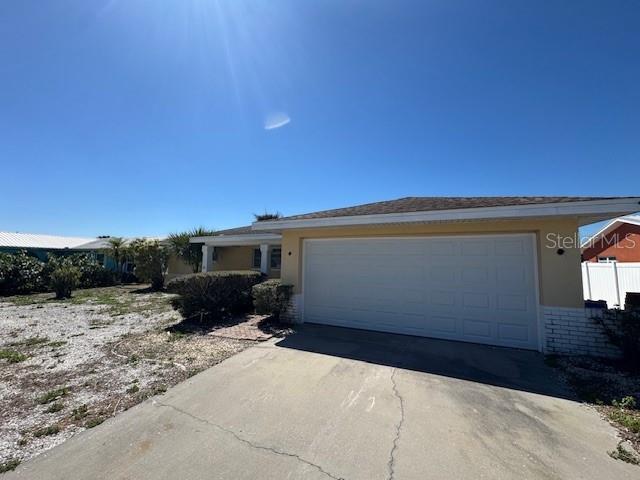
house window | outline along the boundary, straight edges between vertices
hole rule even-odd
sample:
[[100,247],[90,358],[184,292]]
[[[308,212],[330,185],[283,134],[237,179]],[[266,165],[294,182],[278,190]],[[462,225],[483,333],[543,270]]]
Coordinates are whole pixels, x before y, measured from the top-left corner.
[[105,256],[105,254],[99,253],[97,253],[95,259],[96,257],[96,262],[100,265],[104,266]]
[[253,265],[252,263],[253,268],[261,268],[261,252],[260,248],[255,248],[253,251]]
[[608,256],[606,257],[598,257],[598,263],[609,263],[617,261],[615,256]]
[[274,269],[280,269],[281,267],[281,248],[274,248],[271,250],[270,263],[270,267]]

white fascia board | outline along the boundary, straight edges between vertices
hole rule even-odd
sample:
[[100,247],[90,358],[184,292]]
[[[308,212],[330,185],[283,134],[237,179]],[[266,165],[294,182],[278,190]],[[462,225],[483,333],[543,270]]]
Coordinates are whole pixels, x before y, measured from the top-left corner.
[[616,218],[608,223],[601,229],[594,234],[583,241],[581,245],[583,249],[591,242],[597,240],[600,236],[605,235],[609,233],[613,230],[621,223],[619,218]]
[[256,234],[233,235],[190,237],[190,243],[204,243],[205,245],[216,246],[242,246],[263,244],[276,245],[281,243],[281,235],[270,233],[254,233]]
[[590,243],[595,241],[601,237],[601,236],[605,236],[617,228],[621,225],[625,223],[635,225],[640,225],[640,216],[636,217],[620,217],[613,220],[608,223],[601,229],[591,236],[583,241],[581,245],[583,249]]
[[541,204],[472,208],[385,214],[346,216],[324,218],[289,220],[273,220],[266,222],[256,222],[252,223],[252,229],[257,231],[262,230],[329,227],[408,223],[424,223],[433,222],[496,219],[512,219],[536,217],[607,215],[616,216],[635,212],[640,209],[640,197],[635,198],[582,201]]

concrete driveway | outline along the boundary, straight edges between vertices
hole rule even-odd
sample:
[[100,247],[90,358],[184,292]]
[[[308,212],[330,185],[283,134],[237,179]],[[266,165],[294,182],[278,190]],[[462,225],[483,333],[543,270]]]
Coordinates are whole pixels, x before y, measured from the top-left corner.
[[285,339],[255,346],[169,390],[166,394],[150,400],[24,464],[3,478],[54,479],[315,479],[440,479],[444,478],[537,479],[640,479],[640,468],[611,459],[606,452],[616,447],[615,431],[591,409],[573,401],[538,353],[308,325],[302,331]]

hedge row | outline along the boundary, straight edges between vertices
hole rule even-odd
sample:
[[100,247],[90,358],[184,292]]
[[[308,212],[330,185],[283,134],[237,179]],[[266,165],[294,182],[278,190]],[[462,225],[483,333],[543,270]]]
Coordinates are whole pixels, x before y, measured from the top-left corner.
[[285,312],[289,304],[292,289],[292,285],[283,285],[279,279],[272,279],[253,286],[252,291],[256,313],[261,314],[270,314],[278,318],[281,313]]
[[89,288],[113,285],[115,281],[114,274],[97,263],[87,254],[78,254],[61,257],[51,256],[46,263],[22,251],[17,253],[0,253],[0,295],[10,295],[36,293],[50,291],[52,273],[61,267],[70,265],[78,269],[78,277],[77,286],[81,288]]
[[179,277],[168,282],[166,287],[169,292],[178,294],[177,298],[172,301],[173,307],[177,310],[186,318],[198,315],[213,318],[218,318],[248,311],[252,308],[251,288],[262,280],[261,273],[252,271],[222,271],[193,274]]
[[289,300],[291,286],[281,285],[280,280],[271,280],[263,281],[264,277],[260,273],[252,271],[220,271],[187,275],[171,280],[167,285],[167,291],[178,294],[172,303],[174,308],[180,312],[184,318],[197,317],[209,321],[215,321],[236,314],[245,313],[255,307],[257,313],[278,315],[285,310]]

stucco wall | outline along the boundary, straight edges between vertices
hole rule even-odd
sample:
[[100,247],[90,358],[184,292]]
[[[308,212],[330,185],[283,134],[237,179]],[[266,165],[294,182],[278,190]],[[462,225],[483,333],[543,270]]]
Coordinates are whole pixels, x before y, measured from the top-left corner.
[[[377,236],[438,235],[464,234],[535,233],[537,241],[539,282],[541,303],[547,306],[577,308],[583,306],[580,248],[570,239],[577,239],[578,221],[572,217],[566,219],[514,221],[444,223],[438,224],[331,228],[284,230],[282,240],[282,265],[281,276],[284,283],[294,285],[294,293],[301,293],[302,259],[302,245],[304,239],[310,238]],[[564,238],[566,243],[562,245],[556,245],[556,234]],[[556,251],[560,247],[564,247],[564,255],[558,255]]]
[[193,268],[179,257],[173,254],[172,253],[169,257],[167,264],[167,273],[170,275],[181,275],[194,273]]
[[253,255],[253,250],[258,247],[248,246],[236,246],[232,247],[216,247],[216,253],[217,259],[213,264],[213,271],[224,270],[249,270],[253,269],[252,263]]

